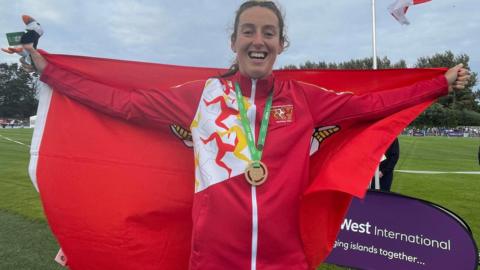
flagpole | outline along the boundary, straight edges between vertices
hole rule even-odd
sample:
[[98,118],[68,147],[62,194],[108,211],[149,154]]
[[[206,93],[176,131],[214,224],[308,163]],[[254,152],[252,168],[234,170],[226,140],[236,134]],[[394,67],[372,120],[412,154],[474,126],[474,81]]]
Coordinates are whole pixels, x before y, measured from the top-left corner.
[[[375,4],[375,0],[372,0],[372,39],[373,59],[373,69],[376,70],[377,68],[377,59],[376,40],[376,15]],[[379,190],[380,188],[379,169],[378,165],[377,168],[375,172],[375,181],[374,186],[375,190]]]

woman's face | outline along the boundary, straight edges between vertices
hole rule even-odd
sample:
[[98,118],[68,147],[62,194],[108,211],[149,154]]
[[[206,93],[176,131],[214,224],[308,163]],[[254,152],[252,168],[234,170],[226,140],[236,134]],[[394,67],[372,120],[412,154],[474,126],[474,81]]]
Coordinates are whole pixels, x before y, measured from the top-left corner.
[[232,49],[237,55],[237,60],[239,65],[239,69],[242,74],[251,78],[258,79],[263,78],[271,74],[277,55],[281,53],[283,49],[283,43],[280,39],[279,21],[275,13],[267,8],[261,7],[253,7],[246,10],[240,15],[238,25],[237,34],[231,45]]

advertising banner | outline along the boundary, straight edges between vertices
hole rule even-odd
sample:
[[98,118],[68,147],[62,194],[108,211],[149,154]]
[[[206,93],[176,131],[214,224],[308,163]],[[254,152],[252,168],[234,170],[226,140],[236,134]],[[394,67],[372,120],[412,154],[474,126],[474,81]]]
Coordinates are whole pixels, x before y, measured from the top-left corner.
[[444,208],[429,202],[397,194],[378,191],[369,191],[364,200],[354,199],[344,221],[332,252],[325,262],[360,269],[371,270],[375,269],[404,270],[456,269],[463,270],[475,270],[478,263],[478,251],[470,229],[466,223],[455,214]]

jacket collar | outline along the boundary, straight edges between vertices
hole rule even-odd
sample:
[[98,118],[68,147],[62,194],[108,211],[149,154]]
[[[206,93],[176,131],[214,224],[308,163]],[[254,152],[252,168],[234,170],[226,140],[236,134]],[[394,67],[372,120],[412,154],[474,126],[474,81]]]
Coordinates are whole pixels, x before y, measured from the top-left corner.
[[[267,97],[273,87],[274,81],[274,77],[273,73],[268,76],[264,78],[256,80],[256,92],[255,94],[256,98]],[[239,83],[243,96],[247,97],[251,97],[251,92],[253,80],[249,77],[243,75],[239,72],[237,72],[232,79],[234,83],[237,82]]]

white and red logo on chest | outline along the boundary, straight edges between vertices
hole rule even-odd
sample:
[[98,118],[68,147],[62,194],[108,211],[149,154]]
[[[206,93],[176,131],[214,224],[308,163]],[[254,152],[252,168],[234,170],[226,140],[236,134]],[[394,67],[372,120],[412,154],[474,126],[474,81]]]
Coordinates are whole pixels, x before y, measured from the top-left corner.
[[276,106],[272,106],[270,116],[271,114],[271,119],[272,123],[289,123],[293,122],[293,105],[278,105]]

